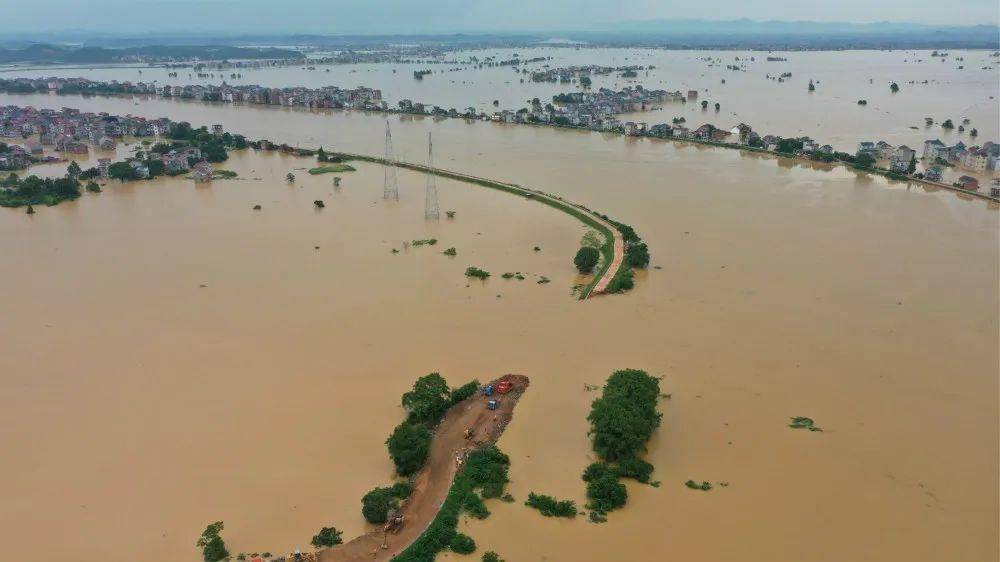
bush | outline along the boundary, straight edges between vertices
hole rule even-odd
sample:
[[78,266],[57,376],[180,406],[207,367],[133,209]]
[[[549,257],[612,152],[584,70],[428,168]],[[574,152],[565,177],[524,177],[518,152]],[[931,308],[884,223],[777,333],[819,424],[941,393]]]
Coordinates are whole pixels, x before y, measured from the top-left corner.
[[708,491],[712,489],[712,485],[708,482],[704,481],[699,484],[698,482],[691,480],[685,481],[685,486],[691,489],[704,491]]
[[420,470],[426,460],[430,448],[431,434],[425,425],[405,422],[397,426],[386,442],[388,446],[390,456],[395,464],[397,472],[403,476],[408,476]]
[[590,509],[601,513],[605,513],[624,506],[627,500],[627,491],[625,487],[614,474],[605,474],[588,482],[587,487],[587,496],[590,501],[588,505]]
[[505,562],[496,552],[492,551],[488,551],[482,555],[482,562]]
[[311,544],[316,548],[325,547],[331,547],[342,543],[342,532],[332,527],[323,527],[319,533],[312,538]]
[[643,483],[648,483],[651,475],[654,469],[653,465],[643,460],[635,458],[624,458],[619,461],[617,472],[620,477],[627,478],[632,478]]
[[531,492],[525,504],[540,511],[542,515],[549,517],[561,517],[574,518],[577,514],[577,509],[575,503],[571,500],[558,500],[551,496],[545,495],[539,495]]
[[580,273],[591,273],[599,261],[600,253],[595,247],[586,246],[579,249],[574,259],[574,263]]
[[473,266],[469,266],[464,274],[468,277],[473,277],[478,278],[483,280],[487,279],[491,275],[488,271],[480,269]]
[[467,459],[465,471],[474,487],[481,488],[483,498],[495,498],[503,495],[505,485],[509,482],[508,469],[510,462],[509,457],[492,444],[491,446],[471,453]]
[[631,269],[623,268],[612,280],[608,285],[607,292],[612,293],[619,293],[631,290],[634,286],[634,279]]
[[476,550],[476,544],[472,538],[462,533],[455,534],[450,543],[450,549],[455,552],[461,554],[470,554]]
[[650,258],[648,250],[648,246],[644,243],[638,243],[634,244],[630,244],[626,251],[626,259],[630,267],[639,268],[645,268],[648,266]]
[[660,425],[661,415],[656,410],[659,393],[659,380],[640,370],[627,369],[617,371],[610,376],[604,387],[602,396],[594,401],[588,419],[591,423],[591,432],[594,450],[602,458],[609,461],[634,458],[638,453],[645,451],[645,444],[655,429]]
[[402,405],[408,410],[408,421],[412,423],[419,423],[433,426],[437,424],[449,406],[450,390],[446,380],[439,373],[431,373],[418,379],[411,390],[402,395]]
[[454,405],[474,395],[479,390],[479,382],[474,380],[460,387],[452,389],[449,398],[449,405]]
[[470,492],[467,496],[463,505],[463,509],[471,516],[477,519],[485,519],[491,514],[480,496],[474,492]]

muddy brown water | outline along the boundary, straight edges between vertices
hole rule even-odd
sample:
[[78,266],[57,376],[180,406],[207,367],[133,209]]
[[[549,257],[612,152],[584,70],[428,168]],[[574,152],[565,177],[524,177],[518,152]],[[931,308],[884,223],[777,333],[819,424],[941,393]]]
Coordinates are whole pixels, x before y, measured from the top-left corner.
[[[351,537],[364,531],[359,497],[390,480],[392,470],[383,442],[402,414],[398,398],[419,375],[438,370],[454,385],[516,371],[531,376],[532,386],[500,444],[511,456],[514,503],[490,502],[491,518],[460,524],[480,545],[513,560],[969,560],[996,559],[998,517],[998,215],[995,206],[942,191],[763,156],[598,134],[420,119],[392,119],[397,148],[407,159],[421,160],[427,131],[434,131],[437,165],[558,193],[633,224],[649,243],[654,260],[630,295],[574,301],[571,258],[585,229],[569,216],[519,198],[438,178],[442,210],[457,210],[456,220],[423,221],[423,176],[400,170],[400,203],[382,202],[382,168],[361,163],[336,192],[329,176],[307,176],[303,160],[271,154],[237,153],[225,165],[243,178],[200,186],[179,178],[118,186],[36,214],[0,209],[0,389],[0,498],[0,529],[11,557],[33,556],[40,544],[51,554],[86,561],[131,558],[155,561],[196,560],[194,541],[207,522],[223,519],[233,553],[301,549],[321,526],[335,525]],[[604,525],[545,519],[519,503],[532,491],[584,501],[580,471],[591,459],[585,417],[594,394],[584,389],[624,366],[664,375],[663,425],[649,445],[660,488],[629,484],[630,504]],[[72,106],[217,122],[250,135],[376,154],[381,151],[382,117],[178,103],[0,95],[0,103]],[[814,434],[785,427],[790,416],[810,416],[826,431]],[[683,487],[687,478],[730,483],[704,494]],[[431,237],[439,244],[390,254],[404,240]],[[469,264],[494,272],[486,283],[463,278]],[[523,283],[498,278],[504,270],[530,273]],[[454,245],[457,258],[440,255]]]

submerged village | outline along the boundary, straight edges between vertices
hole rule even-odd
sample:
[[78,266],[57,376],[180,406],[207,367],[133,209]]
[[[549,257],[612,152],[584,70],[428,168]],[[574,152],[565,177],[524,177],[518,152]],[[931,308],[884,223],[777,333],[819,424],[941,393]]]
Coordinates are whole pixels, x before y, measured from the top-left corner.
[[[0,92],[150,96],[212,102],[385,112],[521,124],[575,128],[616,133],[627,136],[675,139],[847,165],[898,180],[917,181],[995,199],[1000,198],[1000,180],[994,179],[981,191],[980,179],[971,174],[1000,170],[1000,144],[990,141],[971,146],[960,141],[950,146],[937,139],[927,139],[922,147],[894,146],[884,141],[860,141],[854,153],[840,152],[807,136],[790,138],[758,132],[746,123],[689,125],[684,118],[674,118],[671,123],[652,123],[622,119],[623,115],[646,111],[667,102],[698,103],[708,110],[708,101],[698,101],[698,91],[651,90],[635,84],[616,91],[605,88],[556,94],[550,102],[532,99],[529,107],[482,112],[471,106],[459,111],[404,98],[391,107],[378,89],[363,87],[348,89],[332,86],[320,88],[271,88],[253,85],[198,85],[172,86],[145,82],[113,81],[103,82],[80,78],[0,79]],[[0,107],[0,137],[8,141],[0,146],[0,170],[21,171],[34,163],[57,161],[61,158],[46,153],[46,149],[65,154],[86,154],[90,148],[112,151],[123,137],[161,137],[180,125],[169,120],[87,113],[67,108],[58,111],[11,106]],[[133,158],[127,162],[133,172],[113,174],[111,159],[102,159],[97,173],[103,178],[142,179],[165,173],[176,174],[194,170],[195,181],[208,181],[214,176],[209,162],[224,160],[202,152],[214,150],[211,142],[204,147],[159,145],[152,165],[149,159]],[[532,80],[569,82],[570,77],[576,77],[586,89],[590,85],[589,74],[621,71],[633,77],[639,68],[571,67],[547,70]],[[246,139],[223,132],[221,125],[213,125],[211,131],[203,130],[201,141],[217,137],[219,146],[246,146]],[[185,123],[182,135],[170,135],[176,140],[193,140],[198,133]],[[955,127],[949,119],[940,125],[947,129]],[[12,189],[14,182],[6,181],[5,189]],[[969,134],[973,140],[977,134],[973,128]],[[953,169],[945,180],[946,169]]]

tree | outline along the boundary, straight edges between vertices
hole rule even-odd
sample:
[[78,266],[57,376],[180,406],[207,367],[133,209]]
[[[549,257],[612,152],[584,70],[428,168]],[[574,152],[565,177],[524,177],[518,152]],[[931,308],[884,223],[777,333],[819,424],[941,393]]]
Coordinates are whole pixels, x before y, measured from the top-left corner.
[[476,543],[472,538],[462,533],[457,533],[452,539],[449,546],[452,551],[461,554],[470,554],[476,550]]
[[203,549],[203,558],[205,562],[217,562],[228,557],[229,554],[221,537],[220,534],[224,528],[224,524],[221,520],[208,525],[195,545]]
[[70,177],[78,178],[82,172],[81,168],[76,161],[72,161],[67,168],[67,175],[72,176]]
[[627,491],[625,487],[614,474],[606,473],[597,478],[591,480],[587,485],[587,496],[589,500],[588,507],[592,510],[600,512],[607,512],[624,506],[627,501]]
[[703,100],[702,102],[701,100],[701,105],[702,109],[707,109],[708,103],[708,101],[707,100]]
[[101,193],[101,188],[97,183],[93,181],[89,181],[86,185],[86,191],[94,193]]
[[590,88],[592,84],[592,82],[591,78],[586,76],[582,76],[579,82],[582,87],[586,88]]
[[646,243],[641,242],[629,244],[626,250],[626,257],[630,267],[639,268],[646,268],[649,263],[650,257]]
[[320,162],[326,162],[327,160],[327,155],[325,151],[322,146],[318,148],[317,155],[317,160]]
[[890,86],[890,89],[892,93],[897,93],[900,89],[897,83],[893,82]]
[[862,152],[857,155],[855,162],[855,166],[861,168],[870,168],[874,166],[875,162],[875,158],[870,154],[866,152]]
[[715,111],[717,112],[720,110],[721,106],[719,102],[716,102],[714,105]]
[[295,175],[290,172],[286,175],[286,181],[289,183],[294,183],[295,179]]
[[976,128],[972,128],[970,132],[970,137],[976,137],[978,136],[978,132]]
[[808,86],[808,91],[811,92],[815,91],[815,86],[813,81],[811,80],[810,79]]
[[659,380],[640,370],[627,369],[617,371],[610,376],[603,389],[602,396],[594,400],[588,419],[591,423],[591,434],[593,438],[593,448],[600,457],[611,462],[634,457],[639,453],[645,451],[645,443],[660,424],[661,416],[656,409],[659,393]]
[[412,390],[402,394],[402,405],[408,410],[408,422],[426,424],[430,426],[436,425],[449,406],[450,389],[445,379],[439,373],[431,373],[418,379],[414,384]]
[[910,157],[912,158],[911,159],[908,165],[907,172],[907,173],[912,174],[916,171],[916,167],[917,163],[916,160],[915,155]]
[[947,119],[940,125],[945,129],[953,129],[954,127],[953,123],[951,119]]
[[119,180],[123,182],[131,180],[137,179],[135,171],[128,162],[117,162],[110,165],[108,169],[108,174],[110,178]]
[[482,555],[482,562],[505,562],[495,551],[488,551]]
[[315,547],[331,547],[342,543],[342,532],[333,527],[323,527],[319,533],[312,538],[311,544]]
[[405,422],[397,426],[386,442],[388,446],[390,456],[395,464],[397,472],[402,476],[408,476],[416,472],[423,466],[429,453],[431,438],[431,433],[425,425]]
[[590,273],[597,264],[599,260],[600,254],[597,249],[589,246],[584,246],[579,249],[574,259],[574,263],[580,273]]
[[412,490],[411,486],[405,482],[400,482],[390,487],[376,487],[365,494],[362,499],[362,515],[369,523],[382,524],[388,520],[389,513],[399,506],[399,501],[409,496]]

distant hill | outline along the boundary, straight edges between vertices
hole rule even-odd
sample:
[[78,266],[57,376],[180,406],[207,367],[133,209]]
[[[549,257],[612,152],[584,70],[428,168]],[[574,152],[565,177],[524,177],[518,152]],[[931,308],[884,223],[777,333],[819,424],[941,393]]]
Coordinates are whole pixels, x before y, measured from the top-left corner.
[[863,23],[796,21],[760,21],[741,19],[724,21],[685,19],[632,21],[606,23],[592,31],[575,34],[579,38],[608,43],[642,42],[667,46],[688,46],[714,48],[737,47],[747,48],[802,49],[957,48],[1000,49],[1000,28],[996,25],[953,26],[890,22]]
[[23,63],[109,63],[139,61],[155,61],[159,62],[197,59],[201,60],[244,59],[281,59],[304,58],[303,54],[294,50],[274,48],[254,48],[227,46],[144,46],[115,49],[89,46],[77,47],[70,47],[47,44],[34,44],[18,49],[0,49],[0,64]]

